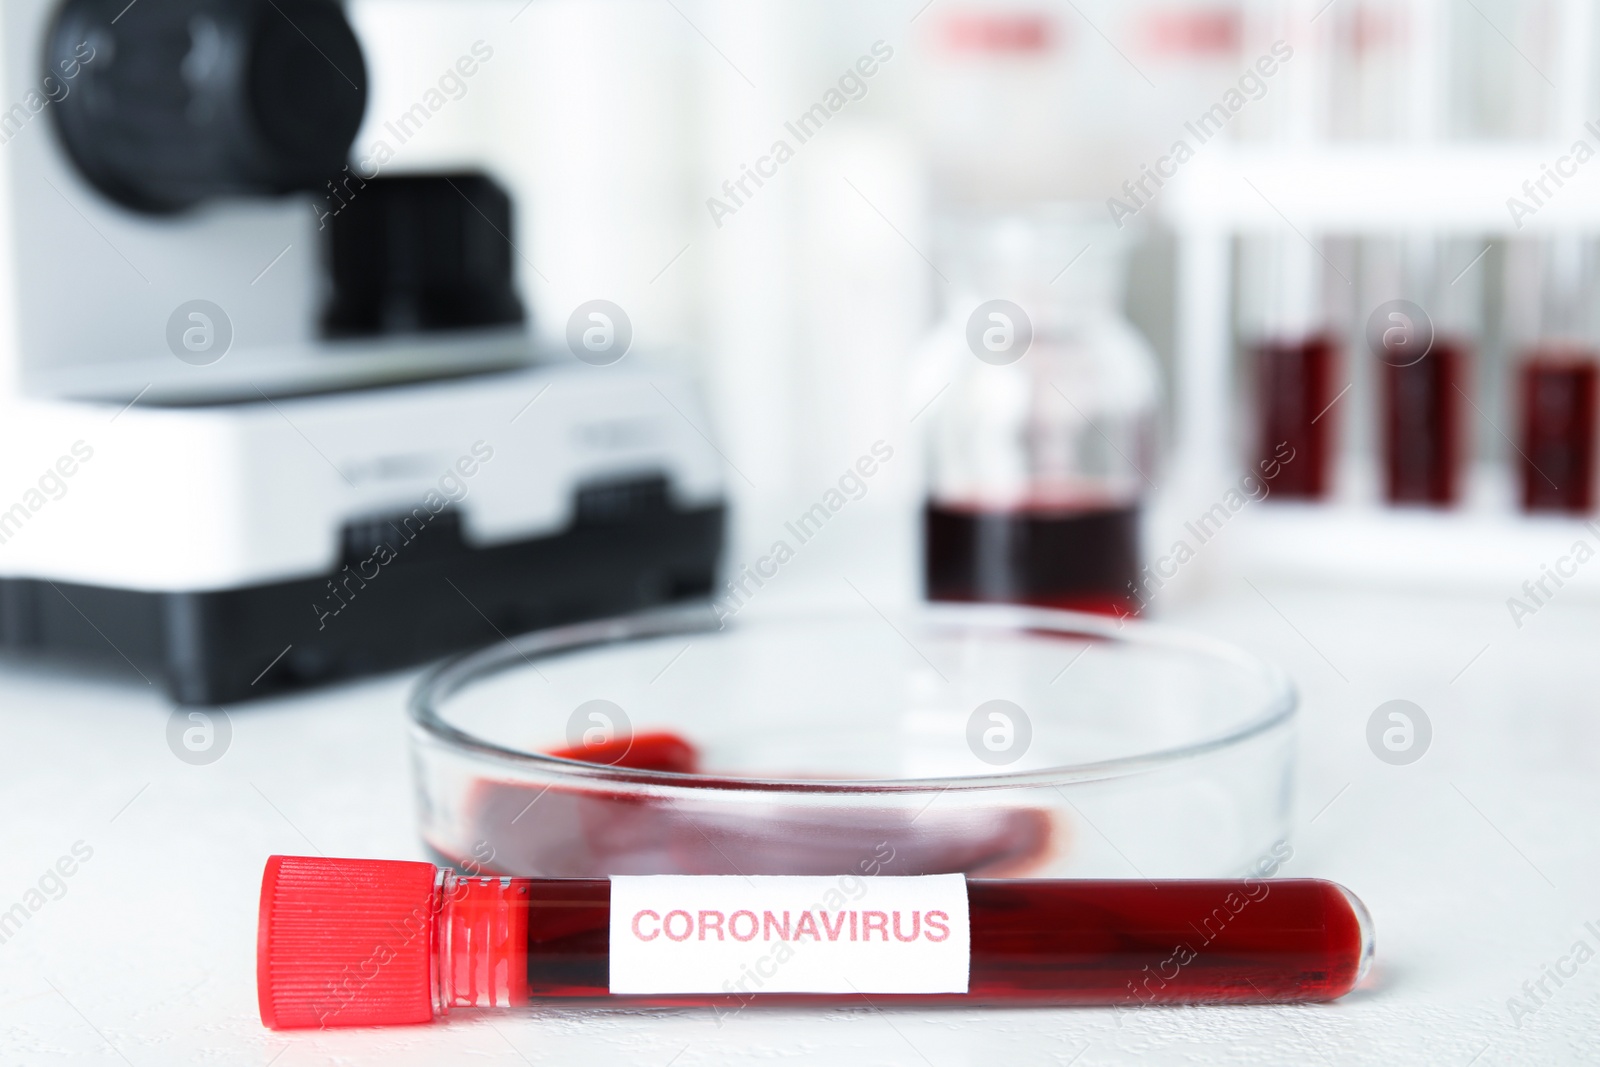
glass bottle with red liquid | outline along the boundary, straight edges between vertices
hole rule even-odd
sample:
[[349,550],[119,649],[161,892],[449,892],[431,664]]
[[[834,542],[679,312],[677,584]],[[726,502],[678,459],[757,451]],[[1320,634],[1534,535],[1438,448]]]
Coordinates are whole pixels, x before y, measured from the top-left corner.
[[1544,250],[1540,282],[1540,324],[1538,340],[1525,350],[1518,366],[1516,391],[1520,429],[1519,454],[1514,461],[1518,469],[1521,505],[1525,511],[1583,514],[1594,510],[1597,388],[1600,381],[1594,337],[1594,304],[1598,271],[1594,245],[1574,237],[1551,238]]
[[970,217],[950,227],[952,300],[934,342],[935,358],[947,375],[948,389],[929,412],[929,488],[924,519],[925,585],[929,599],[1015,603],[1116,614],[1130,613],[1140,565],[1141,505],[1151,479],[1160,380],[1153,352],[1121,312],[1126,243],[1098,209],[1060,205]]

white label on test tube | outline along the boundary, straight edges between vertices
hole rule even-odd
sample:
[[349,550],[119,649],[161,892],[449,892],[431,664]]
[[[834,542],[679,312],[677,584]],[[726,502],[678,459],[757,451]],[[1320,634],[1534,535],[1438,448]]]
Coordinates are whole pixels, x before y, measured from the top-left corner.
[[612,876],[611,881],[609,989],[612,994],[705,994],[834,993],[931,994],[968,992],[970,931],[965,877],[954,874],[910,877],[664,876]]

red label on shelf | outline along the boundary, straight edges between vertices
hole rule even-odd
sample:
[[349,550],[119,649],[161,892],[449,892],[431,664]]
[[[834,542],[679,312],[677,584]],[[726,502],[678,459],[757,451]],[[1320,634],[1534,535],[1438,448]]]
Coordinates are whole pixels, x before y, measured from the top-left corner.
[[1237,7],[1220,7],[1212,8],[1183,8],[1159,9],[1148,12],[1142,20],[1140,40],[1145,51],[1160,56],[1233,56],[1240,51],[1243,35],[1241,14]]
[[1038,54],[1050,51],[1056,46],[1060,34],[1058,26],[1048,13],[1033,11],[1007,12],[955,12],[943,21],[943,36],[946,47],[955,52],[997,54]]

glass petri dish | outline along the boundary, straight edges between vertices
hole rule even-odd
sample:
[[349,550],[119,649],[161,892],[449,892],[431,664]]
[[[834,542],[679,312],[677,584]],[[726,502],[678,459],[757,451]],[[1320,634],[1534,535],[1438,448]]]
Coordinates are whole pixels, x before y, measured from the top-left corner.
[[443,664],[421,680],[411,700],[411,737],[422,837],[437,861],[476,873],[555,877],[599,877],[615,874],[917,874],[958,872],[985,877],[1223,877],[1255,871],[1289,832],[1296,694],[1283,672],[1225,644],[1148,625],[1055,611],[1006,606],[929,605],[901,613],[789,615],[719,627],[710,609],[699,605],[530,633]]

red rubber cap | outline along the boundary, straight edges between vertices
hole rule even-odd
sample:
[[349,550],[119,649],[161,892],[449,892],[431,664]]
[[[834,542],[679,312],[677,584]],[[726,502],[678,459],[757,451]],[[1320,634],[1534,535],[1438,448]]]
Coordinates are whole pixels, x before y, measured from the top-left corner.
[[273,1029],[384,1025],[429,1022],[434,1016],[433,976],[436,869],[428,863],[273,856],[268,860],[263,877],[259,914],[257,980],[262,1023]]

